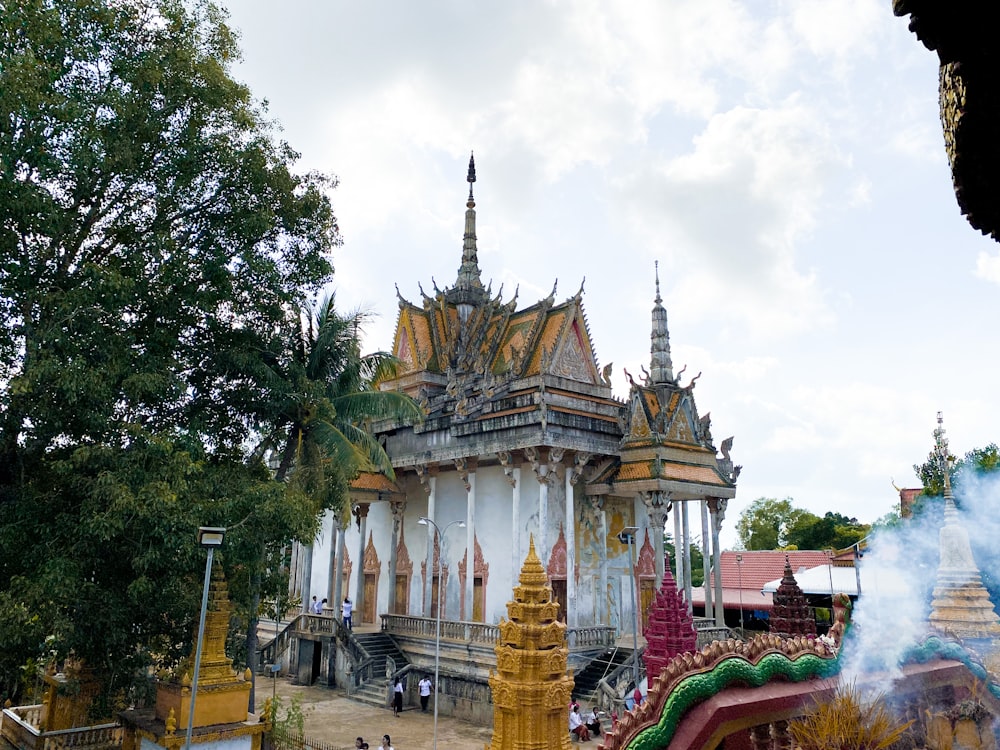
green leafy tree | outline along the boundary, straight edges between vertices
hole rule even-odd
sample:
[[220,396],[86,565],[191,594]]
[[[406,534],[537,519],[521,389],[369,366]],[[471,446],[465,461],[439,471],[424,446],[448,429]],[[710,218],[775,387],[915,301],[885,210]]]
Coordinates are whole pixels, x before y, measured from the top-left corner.
[[236,604],[247,614],[249,578],[290,538],[312,539],[321,505],[311,493],[281,487],[248,451],[247,437],[270,418],[270,370],[265,353],[279,351],[291,308],[330,279],[329,250],[340,242],[328,194],[335,180],[292,171],[297,155],[274,134],[248,90],[228,75],[239,51],[222,12],[209,2],[186,4],[177,0],[28,0],[5,4],[0,15],[0,639],[0,694],[16,693],[22,664],[72,651],[103,673],[107,696],[131,689],[149,665],[170,665],[191,639],[204,557],[194,542],[197,525],[229,526],[223,557]]
[[742,511],[736,525],[739,545],[744,550],[768,550],[785,548],[789,543],[788,532],[807,517],[814,515],[794,507],[791,498],[779,499],[760,497]]
[[[701,547],[697,543],[692,542],[690,547],[691,551],[691,575],[693,587],[700,587],[704,581],[704,556]],[[676,550],[672,535],[664,533],[664,552],[669,555],[670,565],[670,570],[676,580],[677,572]]]
[[789,527],[787,533],[787,543],[789,547],[806,550],[839,549],[848,547],[858,542],[868,534],[871,525],[861,523],[855,518],[850,518],[836,512],[826,512],[822,518],[804,511]]

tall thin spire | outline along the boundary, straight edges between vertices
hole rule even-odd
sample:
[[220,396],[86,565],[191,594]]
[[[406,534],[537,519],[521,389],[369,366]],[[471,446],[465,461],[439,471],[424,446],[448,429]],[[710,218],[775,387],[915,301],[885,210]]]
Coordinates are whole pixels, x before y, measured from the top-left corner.
[[461,303],[474,304],[482,299],[484,291],[477,256],[475,203],[473,193],[473,184],[476,180],[474,156],[470,155],[467,179],[469,186],[469,192],[465,222],[465,229],[463,245],[462,260],[454,290],[456,299],[454,301]]
[[672,367],[667,320],[667,312],[663,306],[660,291],[658,273],[658,261],[655,261],[656,292],[652,314],[651,349],[650,384],[671,384],[675,383]]

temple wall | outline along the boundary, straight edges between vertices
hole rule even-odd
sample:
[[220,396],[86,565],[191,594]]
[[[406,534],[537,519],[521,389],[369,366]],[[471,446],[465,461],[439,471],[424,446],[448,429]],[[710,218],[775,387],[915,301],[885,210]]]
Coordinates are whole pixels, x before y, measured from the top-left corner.
[[[516,551],[512,523],[512,487],[500,466],[484,466],[476,469],[476,534],[490,573],[486,585],[485,622],[494,623],[506,614],[506,603],[516,579],[518,562],[527,554],[529,534],[534,534],[538,545],[539,482],[528,463],[521,464],[519,520]],[[600,592],[600,550],[606,540],[599,538],[600,528],[580,485],[574,491],[577,578],[576,597],[579,623],[598,623],[602,594],[607,599],[608,623],[625,634],[632,631],[632,607],[629,591],[630,570],[627,549],[617,543],[616,536],[624,526],[635,525],[645,530],[649,522],[644,506],[639,500],[606,497],[608,566],[606,592]],[[409,472],[400,476],[399,485],[406,495],[403,531],[412,566],[407,615],[424,616],[421,564],[426,559],[429,537],[426,527],[418,524],[418,518],[428,514],[428,496],[416,476]],[[389,570],[392,522],[389,502],[372,502],[366,522],[365,544],[370,533],[380,564],[377,597],[377,613],[389,612],[390,587]],[[458,565],[466,553],[467,529],[456,526],[449,529],[443,548],[443,561],[448,568],[444,618],[459,619],[461,588]],[[453,470],[437,473],[435,518],[442,527],[450,521],[467,518],[467,493],[459,473]],[[313,548],[311,592],[320,598],[331,598],[330,569],[335,550],[332,515],[326,513]],[[543,564],[547,566],[552,549],[565,522],[565,482],[561,476],[549,486],[546,537]],[[352,520],[346,532],[346,545],[352,568],[348,591],[353,601],[357,602],[360,539],[357,524]],[[339,603],[329,602],[334,613],[339,613]],[[645,538],[641,531],[637,544],[641,546]],[[360,622],[360,613],[355,612],[355,622]]]

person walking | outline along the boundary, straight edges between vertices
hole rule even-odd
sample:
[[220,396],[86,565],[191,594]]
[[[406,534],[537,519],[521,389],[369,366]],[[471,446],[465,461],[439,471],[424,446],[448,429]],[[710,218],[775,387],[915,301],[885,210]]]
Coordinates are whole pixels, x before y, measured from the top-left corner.
[[344,627],[348,630],[352,630],[352,615],[353,605],[349,597],[346,596],[342,604],[342,614]]
[[313,596],[311,604],[308,611],[312,614],[320,614],[319,606],[320,606],[316,596]]
[[394,750],[391,744],[390,736],[387,734],[382,737],[382,743],[379,748],[379,750]]
[[426,713],[432,687],[432,683],[428,675],[425,674],[418,684],[419,695],[422,712]]
[[396,677],[394,683],[392,700],[393,698],[393,713],[396,718],[403,711],[403,686],[399,677]]

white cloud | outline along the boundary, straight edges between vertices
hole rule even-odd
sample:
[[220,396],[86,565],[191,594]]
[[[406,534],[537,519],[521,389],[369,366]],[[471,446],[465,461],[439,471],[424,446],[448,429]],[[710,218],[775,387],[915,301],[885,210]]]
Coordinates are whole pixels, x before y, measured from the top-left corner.
[[977,256],[975,275],[980,278],[995,284],[1000,284],[1000,253],[994,253],[980,252]]

